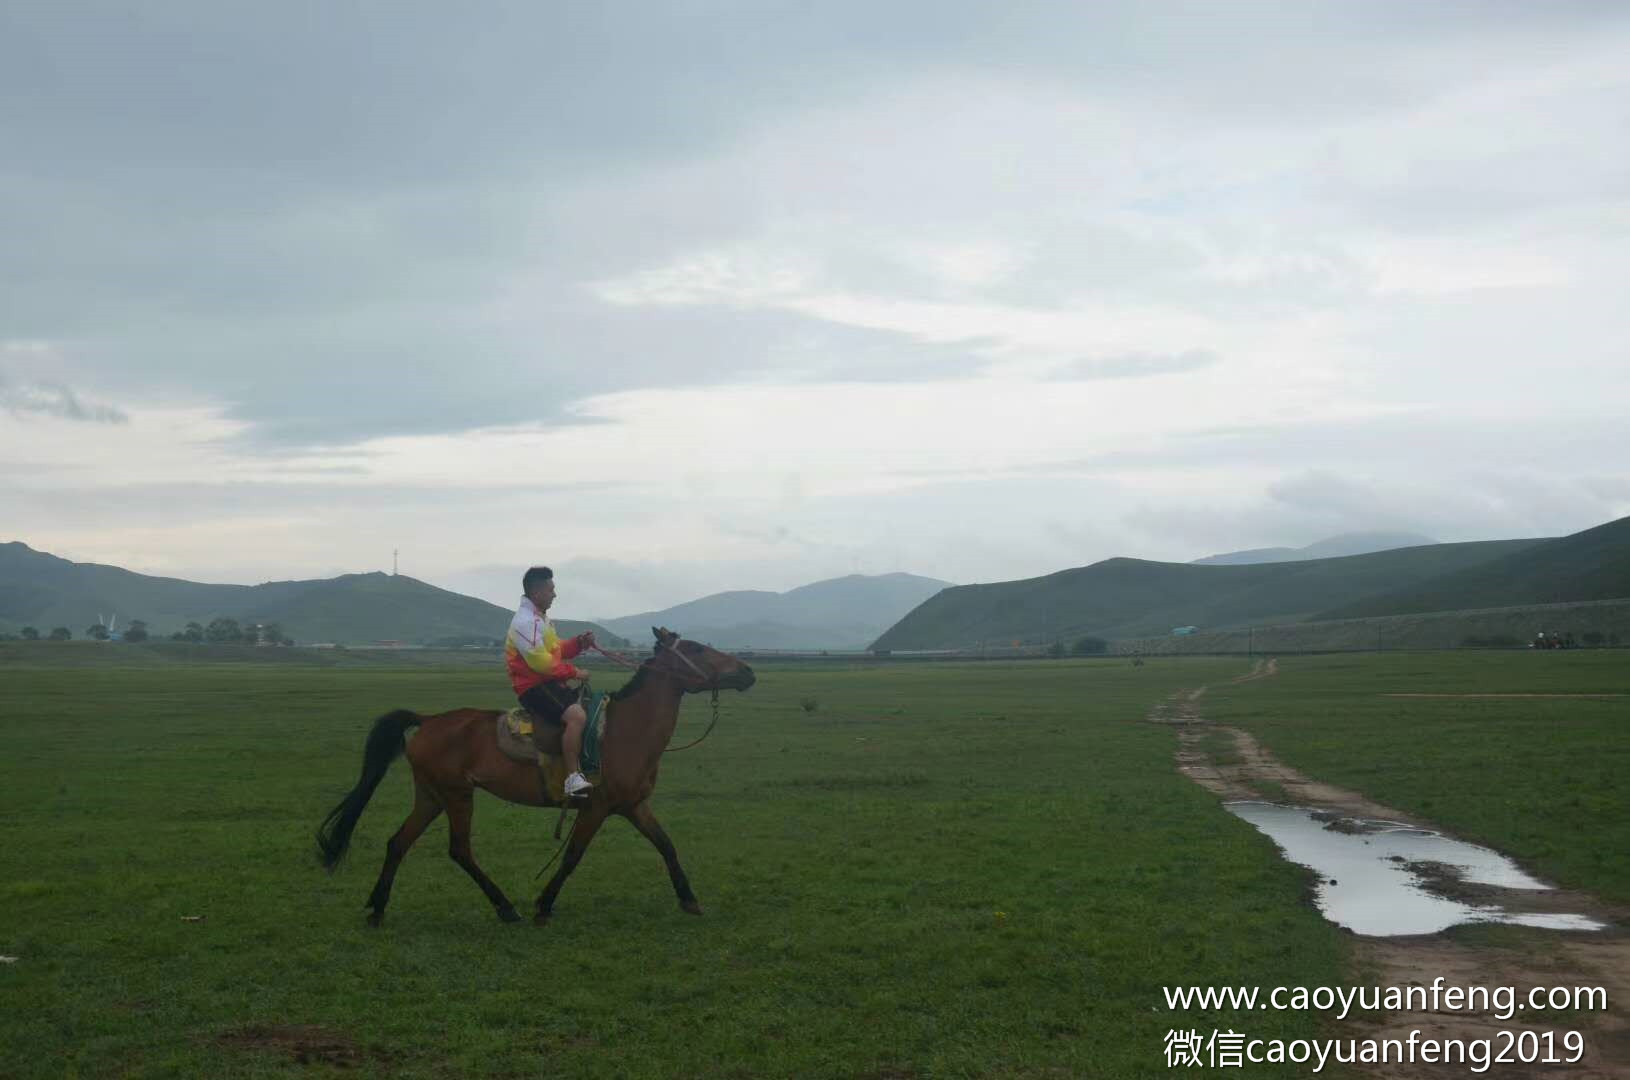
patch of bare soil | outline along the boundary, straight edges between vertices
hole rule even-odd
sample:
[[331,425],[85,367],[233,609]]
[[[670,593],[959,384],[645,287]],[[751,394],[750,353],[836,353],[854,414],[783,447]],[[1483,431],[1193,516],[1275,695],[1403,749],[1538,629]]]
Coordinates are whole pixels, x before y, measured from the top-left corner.
[[[1333,812],[1331,825],[1339,829],[1341,818],[1380,820],[1431,829],[1431,825],[1403,812],[1365,798],[1361,794],[1313,779],[1278,761],[1250,733],[1205,722],[1180,734],[1179,764],[1181,772],[1226,798],[1263,799],[1265,789],[1253,785],[1265,782],[1267,793],[1282,790],[1290,796],[1292,802]],[[1232,740],[1234,763],[1213,764],[1201,747],[1208,733],[1217,731]],[[1185,763],[1182,744],[1189,742],[1189,763],[1199,769],[1181,770]],[[1208,783],[1202,774],[1209,772],[1215,778]],[[1196,749],[1204,761],[1195,760]]]
[[[1584,1058],[1572,1064],[1534,1062],[1497,1065],[1484,1075],[1619,1080],[1630,1076],[1630,1023],[1625,1004],[1630,994],[1630,939],[1621,933],[1577,933],[1529,930],[1524,943],[1508,948],[1472,944],[1437,935],[1408,938],[1358,938],[1357,956],[1365,985],[1428,987],[1441,976],[1445,986],[1512,987],[1520,1004],[1533,988],[1600,987],[1607,992],[1608,1010],[1577,1011],[1547,1023],[1542,1014],[1527,1009],[1503,1020],[1496,1011],[1402,1011],[1371,1019],[1348,1020],[1340,1037],[1406,1040],[1412,1030],[1434,1039],[1490,1039],[1498,1052],[1511,1037],[1530,1032],[1543,1041],[1549,1033],[1559,1058],[1572,1057],[1562,1043],[1566,1032],[1577,1031],[1584,1037]],[[1411,1080],[1468,1075],[1467,1065],[1391,1064],[1374,1067],[1374,1075]]]
[[1278,673],[1277,658],[1257,661],[1250,672],[1231,679],[1230,683],[1243,683],[1271,677]]
[[[1579,1009],[1550,1022],[1531,1009],[1502,1020],[1493,1008],[1482,1012],[1440,1009],[1351,1017],[1336,1025],[1335,1038],[1407,1040],[1414,1030],[1424,1039],[1491,1040],[1496,1053],[1512,1038],[1529,1031],[1542,1040],[1550,1033],[1558,1058],[1572,1057],[1562,1042],[1565,1031],[1579,1031],[1584,1037],[1584,1057],[1573,1064],[1533,1062],[1495,1065],[1482,1075],[1566,1078],[1570,1080],[1630,1080],[1630,932],[1630,912],[1574,890],[1512,890],[1464,882],[1453,867],[1424,863],[1411,866],[1427,888],[1454,899],[1498,905],[1510,911],[1585,913],[1615,928],[1598,933],[1513,928],[1507,944],[1495,946],[1445,934],[1384,938],[1354,936],[1356,967],[1354,985],[1429,988],[1441,977],[1444,987],[1512,987],[1520,1004],[1534,988],[1599,987],[1606,991],[1607,1009]],[[1382,819],[1440,831],[1434,825],[1337,786],[1314,780],[1279,762],[1247,732],[1211,725],[1192,706],[1181,722],[1176,758],[1178,771],[1224,799],[1263,799],[1255,784],[1287,792],[1295,802],[1329,811],[1332,825],[1349,818]],[[1430,1080],[1468,1075],[1468,1064],[1392,1063],[1360,1067],[1388,1080]],[[1225,764],[1214,761],[1206,749],[1212,731],[1229,736],[1235,752]],[[1271,661],[1234,682],[1251,681],[1278,671]]]
[[1205,685],[1196,689],[1179,691],[1169,696],[1151,709],[1146,718],[1149,722],[1171,724],[1199,723],[1201,718],[1197,704],[1206,691]]
[[218,1036],[217,1043],[234,1049],[283,1053],[301,1064],[323,1064],[343,1068],[353,1068],[362,1065],[369,1056],[381,1056],[368,1053],[347,1035],[319,1027],[306,1025],[250,1025]]

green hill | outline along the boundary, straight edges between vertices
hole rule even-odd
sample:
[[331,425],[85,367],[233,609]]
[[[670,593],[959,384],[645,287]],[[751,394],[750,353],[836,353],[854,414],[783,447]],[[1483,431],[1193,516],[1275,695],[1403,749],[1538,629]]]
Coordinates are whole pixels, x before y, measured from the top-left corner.
[[1630,516],[1573,534],[1544,542],[1427,582],[1396,588],[1322,611],[1319,619],[1337,619],[1536,604],[1554,604],[1630,597]]
[[1248,565],[1193,565],[1118,558],[1027,580],[947,588],[915,609],[873,643],[877,649],[927,649],[1062,640],[1087,634],[1112,638],[1165,634],[1175,627],[1193,625],[1210,629],[1305,620],[1317,613],[1408,585],[1418,587],[1442,576],[1509,556],[1546,541],[1511,540],[1431,545],[1336,558]]
[[[415,644],[491,642],[502,639],[513,612],[486,601],[447,591],[409,577],[379,573],[344,575],[328,579],[274,582],[253,586],[208,584],[140,574],[114,566],[71,562],[15,542],[0,544],[0,629],[14,633],[27,624],[44,631],[66,625],[77,638],[101,616],[117,615],[124,626],[137,617],[147,622],[152,635],[165,636],[192,621],[204,624],[217,617],[231,617],[243,624],[276,623],[296,641],[360,644],[389,640]],[[607,645],[617,646],[623,639],[590,623],[556,620],[563,635],[593,628]]]

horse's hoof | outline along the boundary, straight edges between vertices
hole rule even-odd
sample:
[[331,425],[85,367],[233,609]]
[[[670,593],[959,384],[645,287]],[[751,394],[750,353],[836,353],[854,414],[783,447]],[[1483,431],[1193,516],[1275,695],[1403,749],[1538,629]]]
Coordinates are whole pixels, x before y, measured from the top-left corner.
[[701,916],[703,912],[699,902],[693,899],[680,902],[680,907],[682,911],[695,916]]
[[549,922],[552,916],[550,912],[540,911],[535,913],[533,920],[534,926],[546,926]]
[[515,923],[521,921],[521,917],[512,905],[505,905],[497,909],[497,914],[501,921],[508,923]]
[[377,928],[382,925],[384,911],[376,910],[369,913],[366,917],[366,922],[368,926]]

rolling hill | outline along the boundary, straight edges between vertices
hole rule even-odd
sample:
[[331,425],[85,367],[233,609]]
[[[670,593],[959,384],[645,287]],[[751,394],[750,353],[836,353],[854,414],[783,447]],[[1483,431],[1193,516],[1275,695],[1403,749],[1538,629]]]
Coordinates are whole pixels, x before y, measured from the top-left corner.
[[1438,578],[1513,555],[1549,541],[1526,539],[1430,545],[1336,558],[1233,566],[1179,564],[1117,558],[1032,579],[947,588],[914,610],[873,643],[876,649],[966,648],[988,643],[1055,641],[1090,634],[1108,638],[1158,635],[1188,624],[1214,629],[1262,623],[1290,623],[1404,587],[1421,587]]
[[693,638],[724,648],[855,649],[863,648],[907,612],[950,583],[900,572],[875,576],[853,575],[820,581],[784,592],[754,591],[721,592],[658,611],[598,621],[615,632],[639,641],[653,625],[667,626]]
[[1318,618],[1336,619],[1535,604],[1548,604],[1630,597],[1630,516],[1511,553],[1497,559],[1425,582],[1397,588],[1322,611]]
[[1191,565],[1246,565],[1275,562],[1300,561],[1338,557],[1437,544],[1433,538],[1416,533],[1344,533],[1300,548],[1279,547],[1245,550],[1213,555],[1191,561]]
[[[0,544],[0,629],[14,632],[29,624],[43,631],[65,625],[77,637],[101,615],[117,614],[123,624],[140,617],[155,636],[166,635],[193,620],[205,624],[217,617],[231,617],[242,623],[277,623],[298,642],[336,642],[358,644],[389,640],[420,644],[501,640],[513,612],[489,602],[444,590],[409,577],[374,573],[344,575],[330,579],[272,582],[254,586],[209,584],[145,575],[109,565],[74,562],[14,542]],[[594,627],[608,645],[617,645],[617,637],[590,623],[556,620],[561,633],[570,634]]]

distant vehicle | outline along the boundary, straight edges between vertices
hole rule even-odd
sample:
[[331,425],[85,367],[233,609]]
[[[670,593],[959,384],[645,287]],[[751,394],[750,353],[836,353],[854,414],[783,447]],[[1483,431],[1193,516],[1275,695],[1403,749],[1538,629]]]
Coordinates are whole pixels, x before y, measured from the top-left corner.
[[1181,636],[1190,635],[1196,633],[1199,628],[1193,625],[1173,628],[1171,634],[1175,636]]

